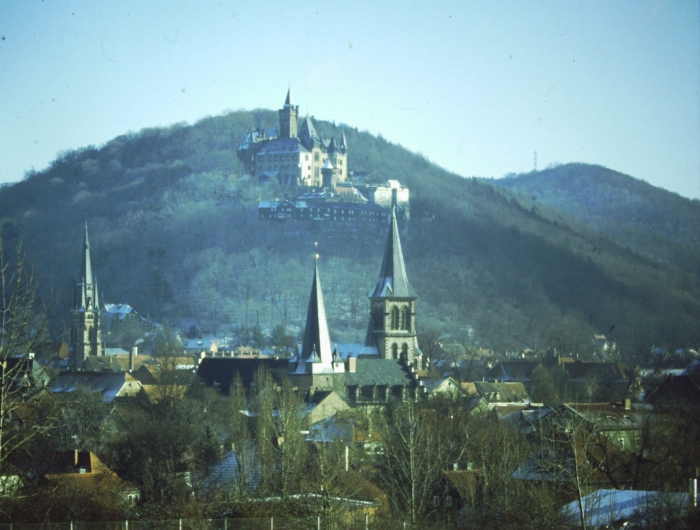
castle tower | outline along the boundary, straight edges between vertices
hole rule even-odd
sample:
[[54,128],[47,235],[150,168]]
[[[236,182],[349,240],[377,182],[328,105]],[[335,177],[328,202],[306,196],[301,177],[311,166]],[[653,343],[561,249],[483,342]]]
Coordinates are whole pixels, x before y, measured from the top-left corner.
[[297,128],[298,108],[299,107],[291,104],[290,90],[289,88],[286,98],[285,103],[283,108],[279,110],[280,138],[288,139],[297,137]]
[[391,222],[378,281],[369,296],[370,302],[370,314],[365,342],[365,346],[377,346],[380,358],[391,359],[401,359],[407,364],[412,366],[420,364],[422,354],[417,346],[415,319],[415,304],[417,297],[407,278],[397,223],[395,211],[393,208]]
[[70,356],[70,370],[81,370],[86,357],[92,355],[104,355],[104,345],[101,338],[99,299],[97,284],[92,272],[89,240],[86,222],[80,277],[75,289],[74,306],[71,319]]

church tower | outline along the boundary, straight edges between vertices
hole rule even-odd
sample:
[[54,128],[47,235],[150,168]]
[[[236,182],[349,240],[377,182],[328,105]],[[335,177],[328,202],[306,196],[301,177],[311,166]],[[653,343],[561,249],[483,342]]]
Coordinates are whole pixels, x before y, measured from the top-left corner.
[[292,105],[291,103],[290,88],[288,91],[285,102],[284,107],[279,110],[280,138],[288,139],[297,137],[298,106]]
[[392,208],[391,222],[378,281],[369,296],[370,302],[370,315],[365,342],[365,346],[376,347],[380,358],[389,359],[400,359],[410,366],[420,365],[422,355],[417,345],[415,319],[415,305],[417,297],[407,278],[395,212]]
[[105,355],[104,346],[101,337],[99,299],[96,279],[93,278],[87,224],[86,222],[80,277],[75,289],[74,309],[72,311],[70,349],[70,370],[81,370],[87,356]]

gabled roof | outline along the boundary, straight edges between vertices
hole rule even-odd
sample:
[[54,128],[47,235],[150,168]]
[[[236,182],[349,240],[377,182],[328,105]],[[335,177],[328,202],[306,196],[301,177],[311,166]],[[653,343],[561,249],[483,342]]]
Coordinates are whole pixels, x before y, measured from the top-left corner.
[[487,371],[484,377],[487,380],[510,381],[529,382],[532,372],[540,363],[532,361],[504,361],[495,365]]
[[387,239],[385,250],[378,281],[370,295],[370,298],[416,298],[417,296],[408,281],[402,251],[395,211],[392,209],[391,223]]
[[307,148],[311,148],[314,143],[320,143],[320,139],[310,118],[306,116],[303,121],[300,128],[299,127],[298,136],[299,138]]
[[125,395],[134,395],[141,391],[141,383],[139,382],[129,374],[124,372],[84,372],[61,372],[49,386],[49,390],[54,394],[63,393],[71,393],[82,390],[86,390],[100,394],[103,402],[110,403],[116,398]]
[[492,382],[473,382],[474,386],[480,397],[491,403],[529,403],[530,399],[526,390],[523,384],[519,382],[493,383]]

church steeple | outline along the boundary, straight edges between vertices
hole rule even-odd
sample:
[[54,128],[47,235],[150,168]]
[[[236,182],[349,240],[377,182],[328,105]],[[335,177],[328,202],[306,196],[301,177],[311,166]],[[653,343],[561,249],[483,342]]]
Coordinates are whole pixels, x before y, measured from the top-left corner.
[[399,234],[396,216],[394,207],[392,208],[391,223],[390,229],[388,235],[378,281],[369,298],[403,297],[401,298],[417,298],[417,297],[408,280],[405,267]]
[[316,255],[314,270],[314,274],[308,308],[302,347],[298,355],[290,361],[290,372],[297,374],[330,374],[344,371],[343,364],[336,359],[332,350],[325,309],[317,261],[319,256]]
[[85,223],[85,228],[83,248],[83,252],[81,264],[81,277],[84,283],[91,285],[93,283],[89,241],[87,221]]
[[326,363],[330,364],[332,361],[332,352],[320,279],[317,264],[317,260],[315,260],[314,275],[307,313],[307,317],[302,348],[300,358],[308,361],[314,354],[316,362]]
[[421,353],[417,345],[415,321],[415,304],[417,297],[407,278],[395,212],[392,208],[391,221],[378,281],[370,294],[370,316],[364,346],[376,347],[380,357],[390,359],[401,359],[409,365],[420,364]]
[[70,350],[71,362],[71,369],[80,371],[87,356],[94,355],[104,355],[104,346],[101,340],[100,317],[99,299],[96,279],[93,275],[88,230],[86,221],[80,268],[80,276],[76,286],[74,309],[72,310]]

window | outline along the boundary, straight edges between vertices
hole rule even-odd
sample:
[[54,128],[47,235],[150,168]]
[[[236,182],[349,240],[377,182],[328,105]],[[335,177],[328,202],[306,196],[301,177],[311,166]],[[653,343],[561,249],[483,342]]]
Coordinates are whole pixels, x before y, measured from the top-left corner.
[[411,319],[410,306],[405,306],[402,310],[402,329],[408,331],[412,330],[411,329]]
[[308,155],[309,154],[305,155],[305,161],[308,161],[309,157]]
[[391,330],[395,330],[399,329],[399,311],[398,307],[394,306],[391,310]]
[[314,160],[318,162],[319,160],[319,153],[317,152],[315,153],[314,154]]
[[392,359],[397,359],[398,357],[398,345],[394,343],[391,347],[392,353]]

